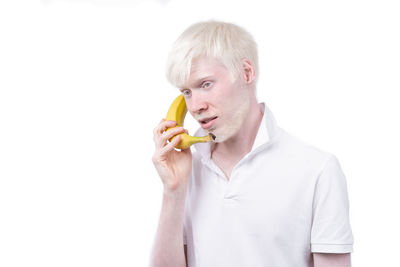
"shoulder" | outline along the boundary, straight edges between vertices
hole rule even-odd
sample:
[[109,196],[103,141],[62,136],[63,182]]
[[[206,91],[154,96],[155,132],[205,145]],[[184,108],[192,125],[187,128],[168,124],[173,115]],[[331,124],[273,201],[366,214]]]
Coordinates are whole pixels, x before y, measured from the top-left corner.
[[329,151],[324,150],[308,141],[301,138],[282,129],[282,133],[279,144],[279,148],[285,155],[288,161],[293,164],[297,164],[314,169],[314,171],[321,171],[328,162],[333,160],[338,161],[335,155]]

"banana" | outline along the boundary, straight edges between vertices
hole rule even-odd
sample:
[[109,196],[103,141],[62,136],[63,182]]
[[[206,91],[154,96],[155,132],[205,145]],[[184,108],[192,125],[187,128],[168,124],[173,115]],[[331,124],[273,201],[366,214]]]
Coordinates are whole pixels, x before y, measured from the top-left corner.
[[[173,102],[170,107],[166,116],[166,120],[172,120],[177,122],[177,125],[175,127],[167,128],[166,131],[170,130],[177,127],[183,126],[185,117],[187,113],[187,109],[185,100],[183,95],[179,95]],[[215,136],[211,132],[208,136],[198,137],[191,136],[186,133],[180,133],[181,139],[179,143],[175,147],[179,149],[185,149],[196,143],[203,142],[207,142],[215,140]],[[170,142],[177,136],[175,136],[171,138],[169,140]]]

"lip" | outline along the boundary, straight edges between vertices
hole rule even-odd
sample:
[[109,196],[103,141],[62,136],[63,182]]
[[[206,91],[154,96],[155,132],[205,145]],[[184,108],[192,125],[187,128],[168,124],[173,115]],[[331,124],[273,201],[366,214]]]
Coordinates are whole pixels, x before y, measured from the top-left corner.
[[204,123],[200,122],[202,128],[204,129],[208,129],[212,127],[218,117],[213,117],[215,118],[211,120],[206,123]]

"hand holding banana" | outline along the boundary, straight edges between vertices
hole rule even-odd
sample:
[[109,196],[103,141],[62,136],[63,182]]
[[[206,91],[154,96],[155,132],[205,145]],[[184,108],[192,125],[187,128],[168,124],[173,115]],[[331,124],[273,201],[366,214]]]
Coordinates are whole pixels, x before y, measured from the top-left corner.
[[[187,113],[187,109],[185,99],[183,95],[179,95],[173,102],[170,107],[165,120],[171,120],[177,122],[177,126],[169,128],[165,131],[168,131],[177,127],[183,127],[185,117]],[[181,140],[180,140],[175,147],[179,149],[185,149],[196,143],[203,142],[207,142],[215,140],[215,136],[210,133],[209,135],[201,137],[197,137],[191,136],[186,133],[182,133],[179,135]],[[168,140],[171,142],[175,137],[175,136]]]
[[[195,137],[188,135],[187,131],[183,128],[184,119],[187,112],[186,103],[182,94],[174,100],[169,109],[166,119],[162,119],[158,125],[153,131],[155,144],[156,148],[152,158],[153,163],[164,185],[164,190],[169,193],[174,192],[182,192],[185,187],[187,180],[190,175],[192,162],[192,157],[191,150],[189,148],[192,144],[200,142],[206,142],[214,140],[216,138],[212,134],[202,137]],[[181,151],[176,151],[175,148],[181,149]]]

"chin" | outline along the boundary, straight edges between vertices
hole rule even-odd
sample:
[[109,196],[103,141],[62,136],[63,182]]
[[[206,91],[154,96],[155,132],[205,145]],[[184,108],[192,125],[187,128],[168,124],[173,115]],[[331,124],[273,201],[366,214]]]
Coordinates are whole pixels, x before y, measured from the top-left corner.
[[208,130],[208,132],[210,132],[216,136],[216,138],[213,142],[220,143],[224,142],[230,139],[235,139],[239,133],[243,125],[248,113],[249,108],[249,104],[248,103],[244,103],[244,104],[240,106],[236,113],[228,120],[224,120],[224,123],[220,123],[219,125],[215,125],[215,126]]

